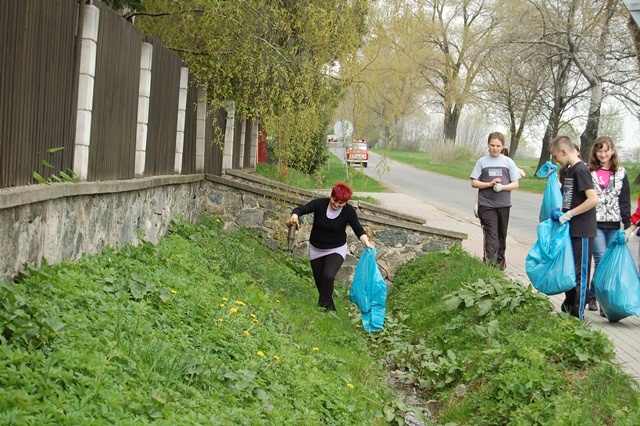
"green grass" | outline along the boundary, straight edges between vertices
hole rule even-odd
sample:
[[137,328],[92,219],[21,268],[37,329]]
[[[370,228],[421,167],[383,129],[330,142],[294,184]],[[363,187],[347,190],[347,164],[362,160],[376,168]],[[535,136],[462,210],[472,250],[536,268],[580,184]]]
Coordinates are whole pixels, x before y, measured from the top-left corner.
[[339,158],[332,154],[331,160],[322,166],[314,175],[310,175],[299,172],[291,168],[287,168],[286,172],[279,170],[277,166],[259,163],[256,168],[257,173],[272,180],[305,189],[312,190],[321,189],[330,190],[336,182],[343,182],[350,186],[354,191],[354,198],[358,199],[357,192],[386,192],[385,187],[378,181],[369,177],[362,171],[360,167],[349,166],[349,178],[346,177],[346,172],[344,164],[341,164]]
[[[386,151],[383,149],[373,149],[372,151],[381,155],[386,155],[391,159],[425,170],[462,179],[469,180],[469,176],[476,162],[458,162],[435,164],[431,163],[429,153],[421,152],[397,151],[392,150]],[[519,190],[537,193],[544,193],[546,183],[546,179],[542,179],[535,176],[538,159],[516,159],[516,164],[525,171],[526,175],[519,183]],[[640,192],[640,184],[634,184],[632,183],[640,172],[640,165],[636,163],[622,163],[628,173],[631,188],[632,198],[632,205]]]
[[[363,332],[360,315],[342,282],[336,285],[337,314],[316,308],[317,295],[308,261],[264,247],[258,233],[247,230],[223,233],[221,220],[207,214],[200,225],[177,221],[158,245],[143,243],[56,265],[28,266],[14,282],[0,283],[0,424],[75,425],[93,424],[312,425],[366,425],[403,424],[402,413],[418,409],[407,405],[387,380],[389,367],[405,393],[417,394],[430,407],[437,424],[630,425],[640,424],[640,401],[632,380],[611,364],[613,347],[604,334],[565,314],[555,314],[548,299],[510,280],[460,249],[428,254],[401,266],[388,295],[385,329],[370,335]],[[465,396],[455,396],[455,387],[465,384]]]
[[210,217],[198,226],[183,222],[173,224],[171,233],[157,246],[146,243],[83,258],[76,263],[27,268],[14,283],[0,282],[0,424],[11,425],[159,424],[168,425],[279,425],[283,424],[322,425],[385,424],[383,410],[390,406],[394,395],[385,383],[385,369],[368,352],[365,335],[344,289],[337,293],[338,315],[316,308],[317,295],[308,261],[266,248],[256,235],[248,232],[222,233],[222,222]]
[[[592,330],[587,324],[565,314],[555,313],[547,297],[506,278],[459,248],[446,253],[431,254],[404,264],[398,271],[388,300],[387,325],[376,337],[375,349],[386,358],[386,363],[396,368],[395,376],[415,384],[418,392],[431,402],[438,424],[527,425],[565,424],[630,425],[640,422],[640,396],[635,389],[635,382],[610,363],[614,356],[613,346],[603,333]],[[466,388],[465,396],[456,396],[455,388],[462,385]]]

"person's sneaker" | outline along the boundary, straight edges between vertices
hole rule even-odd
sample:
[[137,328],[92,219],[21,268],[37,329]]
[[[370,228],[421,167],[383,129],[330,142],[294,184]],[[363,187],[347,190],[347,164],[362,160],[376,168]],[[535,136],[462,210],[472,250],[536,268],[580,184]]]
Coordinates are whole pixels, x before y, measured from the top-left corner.
[[605,313],[602,309],[601,307],[599,313],[601,317],[606,318],[606,314]]
[[597,302],[596,304],[596,299],[590,299],[588,303],[588,310],[591,311],[597,311],[598,309]]

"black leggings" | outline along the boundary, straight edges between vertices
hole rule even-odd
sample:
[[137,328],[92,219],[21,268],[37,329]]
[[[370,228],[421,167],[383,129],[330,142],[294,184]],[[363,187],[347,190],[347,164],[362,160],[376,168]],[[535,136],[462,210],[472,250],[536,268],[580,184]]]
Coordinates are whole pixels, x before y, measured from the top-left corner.
[[343,257],[338,254],[334,253],[310,261],[311,267],[313,272],[315,283],[319,293],[318,306],[334,311],[336,310],[333,299],[334,283],[335,277],[337,273],[344,261]]

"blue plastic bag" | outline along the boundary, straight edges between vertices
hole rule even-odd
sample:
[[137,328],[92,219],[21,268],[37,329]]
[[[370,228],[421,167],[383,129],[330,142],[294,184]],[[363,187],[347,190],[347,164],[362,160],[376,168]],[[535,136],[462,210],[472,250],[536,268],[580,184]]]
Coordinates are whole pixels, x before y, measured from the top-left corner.
[[376,263],[376,248],[366,248],[357,264],[349,296],[351,301],[357,305],[362,313],[363,328],[369,332],[383,330],[386,308],[387,286],[380,272]]
[[600,306],[605,313],[609,321],[616,322],[630,315],[640,316],[640,277],[633,258],[626,243],[625,232],[618,230],[608,246],[596,269],[593,279],[593,283],[596,293],[596,297]]
[[548,219],[538,225],[537,230],[538,238],[526,257],[526,272],[534,287],[543,294],[552,295],[568,291],[575,287],[576,281],[573,252],[569,232],[569,221],[562,225],[558,222]]
[[543,178],[548,178],[547,184],[545,190],[539,215],[539,221],[542,222],[550,218],[551,211],[562,206],[562,192],[559,183],[557,172],[558,167],[550,162],[548,161],[536,172],[536,176]]

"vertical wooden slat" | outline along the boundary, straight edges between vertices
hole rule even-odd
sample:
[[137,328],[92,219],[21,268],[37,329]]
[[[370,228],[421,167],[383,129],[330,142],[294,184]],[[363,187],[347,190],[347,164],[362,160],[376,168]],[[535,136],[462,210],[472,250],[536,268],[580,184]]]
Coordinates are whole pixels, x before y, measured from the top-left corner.
[[187,102],[185,118],[184,140],[183,151],[182,174],[193,174],[196,170],[196,133],[197,115],[198,89],[197,82],[195,82],[190,73],[190,78],[187,96]]
[[[72,165],[75,134],[75,97],[77,92],[76,75],[79,0],[52,0],[45,2],[34,0],[0,1],[0,77],[0,187],[20,186],[36,182],[32,177],[34,171],[46,177],[59,173]],[[46,153],[50,148],[65,148],[54,154]],[[52,164],[53,168],[44,167],[43,159]]]
[[223,152],[224,142],[224,134],[226,125],[227,111],[223,108],[218,108],[211,114],[207,114],[207,121],[205,139],[205,173],[220,176],[222,175]]
[[92,118],[88,176],[88,180],[108,180],[133,178],[135,174],[135,156],[141,46],[141,31],[114,12],[102,2],[94,1],[100,12]]
[[150,97],[148,132],[145,171],[145,176],[160,175],[174,174],[178,106],[180,77],[182,64],[181,59],[158,41],[148,36],[146,41],[153,45],[152,74]]

